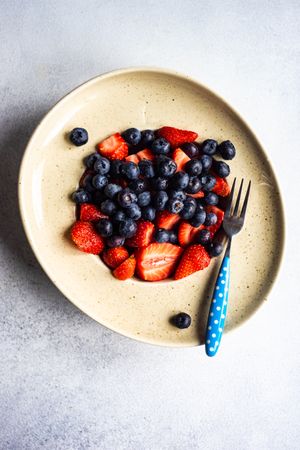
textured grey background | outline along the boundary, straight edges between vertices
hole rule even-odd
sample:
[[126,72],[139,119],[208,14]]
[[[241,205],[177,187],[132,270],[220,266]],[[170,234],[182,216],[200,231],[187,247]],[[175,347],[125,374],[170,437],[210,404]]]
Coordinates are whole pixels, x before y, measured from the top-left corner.
[[[1,90],[0,223],[1,255],[0,278],[1,313],[0,344],[0,449],[102,449],[106,450],[223,449],[230,450],[299,449],[299,365],[299,292],[296,278],[299,273],[299,197],[300,41],[300,7],[298,1],[198,1],[120,1],[39,1],[1,0],[0,5],[0,84]],[[275,289],[260,312],[241,328],[224,338],[222,349],[217,358],[208,360],[201,349],[167,349],[137,343],[105,329],[78,311],[50,282],[37,263],[28,245],[19,220],[16,192],[18,168],[28,138],[43,115],[60,97],[80,83],[105,71],[131,65],[158,65],[176,69],[196,77],[222,94],[244,115],[258,133],[273,160],[284,191],[290,233],[284,267]]]

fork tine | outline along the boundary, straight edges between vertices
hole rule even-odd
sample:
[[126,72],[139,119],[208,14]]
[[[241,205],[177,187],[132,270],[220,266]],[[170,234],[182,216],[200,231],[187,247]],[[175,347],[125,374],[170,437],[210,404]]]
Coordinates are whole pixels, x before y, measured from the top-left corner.
[[245,217],[247,207],[250,191],[251,185],[251,181],[249,181],[249,182],[245,198],[242,208],[241,215],[240,213],[240,217],[244,219]]
[[241,182],[238,194],[236,201],[235,207],[234,210],[233,215],[237,215],[238,210],[241,196],[242,190],[244,179],[242,179]]
[[230,195],[228,199],[225,211],[225,217],[229,217],[231,209],[232,203],[234,192],[236,180],[236,178],[234,178],[234,179],[231,190]]

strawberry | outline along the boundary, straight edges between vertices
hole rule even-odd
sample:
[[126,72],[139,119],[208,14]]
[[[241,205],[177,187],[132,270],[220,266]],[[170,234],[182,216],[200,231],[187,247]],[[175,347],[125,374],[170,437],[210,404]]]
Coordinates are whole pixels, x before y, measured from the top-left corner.
[[208,229],[211,233],[213,236],[218,230],[221,226],[223,221],[224,215],[224,211],[219,208],[215,206],[207,206],[206,208],[206,212],[212,212],[216,214],[218,219],[216,224],[214,225],[208,226],[204,228]]
[[150,149],[145,149],[138,152],[137,155],[139,159],[140,160],[145,159],[153,161],[154,160],[154,156]]
[[204,269],[208,266],[210,262],[210,258],[207,252],[202,245],[198,244],[194,244],[196,245],[192,245],[185,250],[180,261],[175,274],[175,280],[177,280],[186,277],[195,272]]
[[106,218],[109,216],[104,215],[95,205],[87,203],[84,203],[80,205],[80,210],[79,217],[81,221],[94,222],[98,221],[102,218]]
[[183,152],[180,148],[178,148],[174,150],[172,157],[175,162],[176,162],[177,166],[177,171],[179,171],[183,170],[185,165],[191,159],[185,154],[187,153]]
[[80,250],[84,252],[93,254],[97,254],[101,253],[104,248],[104,243],[102,239],[95,231],[92,224],[88,222],[82,221],[76,221],[72,227],[71,232],[71,238]]
[[132,255],[124,261],[113,271],[113,275],[118,279],[121,280],[125,280],[130,278],[134,275],[136,264],[136,260],[134,256],[135,255]]
[[168,243],[152,243],[146,247],[138,250],[137,255],[137,274],[141,279],[149,281],[157,281],[162,280],[170,276],[175,269],[178,260],[183,250],[179,246]]
[[204,196],[204,192],[202,191],[200,191],[195,194],[187,194],[190,196],[194,198],[203,198]]
[[196,140],[198,136],[198,134],[192,131],[177,129],[177,128],[165,126],[166,127],[163,127],[158,130],[158,134],[159,136],[164,138],[170,143],[173,148],[179,147],[182,143],[183,144],[187,142],[192,142]]
[[98,151],[101,155],[111,160],[118,159],[123,159],[128,156],[128,147],[125,141],[119,133],[115,133],[101,142],[97,145]]
[[213,189],[212,190],[213,192],[222,197],[225,197],[229,195],[230,193],[230,187],[226,179],[215,176],[216,180],[216,183]]
[[203,228],[203,224],[198,227],[194,227],[187,222],[184,221],[180,223],[178,230],[178,240],[180,245],[184,247],[192,243],[193,243],[194,240],[199,231]]
[[133,237],[126,240],[126,244],[131,247],[142,247],[146,246],[151,242],[154,231],[154,225],[153,223],[148,221],[140,220],[137,224],[137,230],[134,236]]
[[138,164],[139,160],[138,156],[136,155],[138,154],[133,154],[128,156],[124,159],[129,162],[130,161],[135,163]]
[[103,260],[107,266],[113,269],[117,267],[126,260],[129,256],[127,249],[124,247],[114,247],[116,248],[111,248],[103,252]]
[[180,220],[180,216],[178,214],[174,214],[165,210],[163,211],[162,211],[157,214],[156,223],[157,228],[163,228],[167,230],[168,230],[172,229],[175,224]]

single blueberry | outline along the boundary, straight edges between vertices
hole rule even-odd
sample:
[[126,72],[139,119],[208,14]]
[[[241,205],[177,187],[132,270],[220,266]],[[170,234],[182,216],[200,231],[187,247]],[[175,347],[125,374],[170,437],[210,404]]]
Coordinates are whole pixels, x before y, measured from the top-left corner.
[[142,217],[144,220],[153,222],[155,218],[156,214],[156,212],[155,208],[151,206],[148,206],[141,209]]
[[197,176],[201,174],[202,170],[202,164],[199,160],[195,159],[192,159],[185,164],[185,171],[191,176]]
[[126,130],[122,133],[122,135],[123,139],[129,144],[135,146],[139,144],[141,140],[141,131],[135,128],[130,128]]
[[223,251],[223,245],[221,243],[217,242],[213,242],[209,245],[208,250],[208,252],[211,257],[216,257],[220,255]]
[[127,238],[134,236],[137,230],[137,226],[136,222],[132,219],[131,218],[127,218],[123,221],[120,221],[119,223],[118,232],[119,230],[119,235],[124,237]]
[[201,189],[202,186],[200,181],[198,177],[194,176],[190,177],[188,185],[186,189],[186,192],[192,194],[198,193]]
[[99,174],[103,175],[107,174],[110,170],[110,162],[107,158],[101,157],[97,159],[96,160],[93,167],[94,167],[95,172],[99,173]]
[[108,198],[113,199],[116,195],[117,194],[122,190],[122,187],[120,185],[112,183],[110,183],[106,185],[104,189],[104,193]]
[[207,139],[202,143],[201,148],[202,153],[207,155],[211,156],[215,154],[217,150],[217,141],[216,141],[212,139]]
[[197,203],[195,199],[191,197],[189,197],[184,201],[184,205],[182,211],[181,210],[180,215],[184,220],[188,220],[191,219],[194,215],[196,211],[196,209]]
[[154,207],[157,211],[161,211],[165,209],[166,204],[168,200],[168,195],[165,191],[161,190],[163,191],[159,191],[154,195],[153,200],[153,205]]
[[124,189],[118,193],[118,202],[122,208],[123,207],[126,208],[130,206],[137,201],[137,197],[135,193],[128,188],[126,188]]
[[169,243],[174,244],[178,244],[178,238],[177,233],[173,230],[169,230]]
[[176,315],[171,318],[171,323],[175,326],[180,329],[184,329],[188,328],[191,324],[191,318],[189,314],[182,312]]
[[218,195],[212,192],[208,192],[204,197],[204,202],[208,205],[217,205],[219,200]]
[[204,224],[205,226],[209,226],[214,225],[216,224],[218,219],[216,214],[212,212],[207,212],[206,214],[206,218]]
[[130,180],[134,180],[138,178],[140,174],[140,170],[138,165],[131,161],[129,161],[124,163],[123,163],[120,169],[120,171],[122,175],[127,177]]
[[218,176],[222,178],[226,178],[230,173],[230,168],[228,164],[223,161],[215,161],[213,167]]
[[87,143],[88,141],[88,131],[83,128],[74,128],[70,133],[69,137],[71,142],[75,145],[77,146],[81,146]]
[[147,184],[146,180],[142,179],[134,179],[136,180],[132,180],[129,184],[128,187],[137,194],[138,194],[146,190],[147,186]]
[[85,203],[89,203],[91,200],[91,194],[83,189],[79,188],[81,189],[76,190],[72,195],[72,200],[76,203],[80,204]]
[[162,154],[166,155],[167,154],[170,152],[171,148],[170,144],[166,139],[162,138],[157,138],[159,139],[155,139],[152,144],[151,147],[152,152],[157,155]]
[[167,210],[172,213],[175,214],[179,214],[181,210],[182,210],[184,206],[183,202],[177,199],[172,199],[174,200],[169,200],[167,204]]
[[166,190],[168,186],[168,180],[165,178],[160,177],[156,177],[151,179],[151,184],[153,189],[158,191],[161,190]]
[[204,223],[205,222],[206,214],[206,213],[204,209],[203,210],[196,213],[189,221],[190,224],[194,227],[198,227]]
[[137,220],[141,218],[141,210],[139,206],[135,203],[133,204],[127,208],[125,212],[128,217],[134,220]]
[[92,184],[95,188],[100,190],[104,188],[108,183],[108,178],[104,175],[96,174],[92,179]]
[[112,235],[113,233],[113,226],[110,220],[103,218],[104,219],[100,219],[98,223],[96,225],[96,229],[99,234],[103,237],[108,237]]
[[170,199],[177,199],[183,202],[186,200],[186,194],[181,190],[177,190],[173,189],[168,191],[168,195]]
[[235,147],[231,141],[227,140],[228,141],[223,141],[218,147],[218,151],[224,160],[231,160],[235,157],[236,153],[236,151]]
[[204,154],[199,159],[202,165],[202,171],[204,172],[208,172],[210,169],[212,165],[212,161],[213,161],[211,156]]
[[203,230],[200,230],[197,236],[197,242],[204,246],[208,245],[210,243],[211,239],[211,235],[210,231],[206,229],[201,229]]
[[154,240],[159,243],[164,243],[169,242],[169,235],[168,231],[162,228],[160,228],[156,230],[154,234]]
[[84,159],[84,163],[86,167],[91,169],[93,168],[96,161],[97,160],[101,158],[101,155],[99,153],[95,152],[89,155],[85,158]]
[[141,140],[140,144],[145,148],[150,146],[154,140],[155,138],[155,134],[153,130],[146,129],[141,132]]
[[177,165],[176,162],[169,158],[158,162],[160,163],[157,164],[157,172],[159,176],[167,178],[171,178],[175,173],[177,169]]
[[185,190],[189,183],[189,175],[186,173],[182,171],[179,171],[173,176],[172,181],[172,187],[175,189]]
[[112,177],[118,177],[122,174],[121,173],[120,171],[124,161],[117,159],[110,161],[110,173]]
[[[138,195],[137,203],[140,207],[144,207],[149,205],[151,201],[151,195],[149,191],[146,191],[139,194]],[[161,190],[160,192],[162,192]]]
[[196,143],[185,143],[180,147],[190,158],[194,158],[198,156],[199,154],[199,149]]
[[115,203],[112,200],[108,199],[104,201],[103,201],[100,206],[101,212],[106,215],[111,216],[117,211],[117,207]]
[[140,174],[146,178],[153,178],[155,175],[154,167],[152,161],[144,159],[138,163],[140,171]]
[[212,175],[205,175],[200,178],[200,180],[202,185],[202,189],[205,191],[209,191],[213,189],[216,184],[216,178]]

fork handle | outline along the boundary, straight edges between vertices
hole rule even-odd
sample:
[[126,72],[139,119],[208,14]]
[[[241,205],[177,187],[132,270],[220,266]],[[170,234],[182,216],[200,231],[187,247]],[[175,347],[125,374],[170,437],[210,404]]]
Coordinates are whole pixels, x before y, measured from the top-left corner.
[[217,353],[223,333],[227,309],[229,289],[230,271],[230,257],[225,253],[218,275],[212,299],[208,318],[205,342],[206,354],[209,356],[213,356]]

